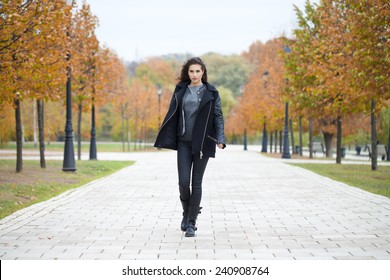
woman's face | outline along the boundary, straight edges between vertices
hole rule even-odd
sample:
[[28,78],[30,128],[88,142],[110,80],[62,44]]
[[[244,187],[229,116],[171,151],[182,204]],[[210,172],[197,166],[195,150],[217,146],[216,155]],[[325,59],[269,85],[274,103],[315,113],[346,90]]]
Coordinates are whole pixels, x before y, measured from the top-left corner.
[[189,66],[188,74],[192,85],[200,85],[202,82],[203,71],[201,65],[197,64],[193,64]]

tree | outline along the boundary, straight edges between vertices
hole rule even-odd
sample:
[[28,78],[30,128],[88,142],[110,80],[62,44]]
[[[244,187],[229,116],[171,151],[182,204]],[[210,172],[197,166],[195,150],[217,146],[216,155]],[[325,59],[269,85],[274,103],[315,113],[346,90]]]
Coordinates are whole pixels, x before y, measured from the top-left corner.
[[[291,53],[284,56],[286,68],[286,76],[289,81],[289,90],[286,92],[292,105],[291,108],[293,113],[301,118],[303,116],[307,116],[311,124],[313,119],[317,120],[317,131],[323,131],[326,146],[327,156],[331,156],[331,149],[332,139],[334,131],[332,125],[334,122],[334,117],[330,116],[326,109],[329,105],[328,100],[328,94],[323,86],[324,82],[318,74],[312,69],[318,59],[321,55],[317,48],[315,47],[316,41],[321,39],[320,31],[322,22],[318,13],[317,6],[310,3],[310,1],[306,1],[304,12],[295,7],[299,27],[294,30],[294,38],[290,39],[285,42],[291,48]],[[312,153],[310,148],[310,154],[312,158]]]
[[323,131],[333,134],[335,130],[327,125],[334,124],[336,119],[338,124],[338,155],[337,162],[341,161],[339,150],[341,146],[341,118],[345,119],[343,123],[366,111],[371,113],[372,125],[372,135],[371,139],[373,148],[372,169],[376,170],[376,114],[381,107],[389,97],[389,66],[389,61],[385,55],[389,50],[389,31],[388,27],[389,17],[389,1],[375,0],[371,1],[343,0],[323,0],[317,8],[306,1],[305,15],[296,8],[299,21],[299,28],[294,32],[295,38],[291,42],[293,53],[286,61],[287,68],[293,89],[289,94],[295,105],[300,111],[308,113],[313,112],[320,121]]
[[[53,95],[44,90],[52,83],[51,75],[57,76],[59,74],[54,72],[59,69],[56,62],[60,60],[56,55],[56,48],[60,48],[63,42],[61,36],[66,13],[68,10],[63,1],[56,2],[45,0],[38,1],[29,0],[25,1],[2,1],[0,8],[0,61],[2,61],[0,68],[1,75],[0,82],[3,86],[3,90],[0,96],[0,104],[5,103],[11,104],[15,108],[17,155],[16,172],[22,172],[22,137],[21,114],[20,102],[25,99],[35,97],[38,95],[49,98]],[[48,48],[44,56],[41,56],[41,48],[36,48],[37,43]],[[49,82],[41,77],[44,72],[49,76]],[[53,67],[48,71],[44,71],[48,67]]]
[[7,104],[3,104],[1,105],[0,106],[0,147],[2,147],[6,145],[11,137],[11,133],[10,126],[14,126],[13,108]]
[[[98,23],[97,17],[93,15],[90,10],[90,6],[83,2],[81,9],[76,12],[72,32],[72,62],[73,66],[72,77],[74,81],[72,84],[74,102],[78,108],[77,134],[78,150],[78,159],[81,160],[81,132],[82,112],[92,110],[92,118],[94,122],[94,114],[96,94],[95,90],[96,76],[96,70],[99,48],[99,43],[95,35],[95,30]],[[95,132],[91,130],[91,138],[95,136]]]
[[44,101],[50,100],[55,101],[64,96],[63,95],[65,80],[65,75],[63,75],[66,65],[63,55],[67,39],[64,33],[64,24],[68,19],[64,10],[63,4],[54,2],[42,9],[47,9],[45,19],[47,22],[41,25],[38,31],[39,36],[34,36],[32,43],[35,47],[34,51],[35,55],[32,62],[33,69],[32,76],[26,78],[26,82],[30,91],[34,94],[30,97],[35,99],[37,104],[38,127],[40,158],[40,164],[41,168],[46,168],[45,156],[44,129]]
[[348,27],[348,20],[347,16],[348,6],[344,0],[332,1],[334,0],[326,0],[321,3],[317,10],[318,16],[321,23],[317,38],[313,41],[313,46],[316,50],[316,58],[310,68],[322,81],[319,88],[326,96],[326,102],[324,107],[326,115],[334,119],[335,126],[337,127],[337,152],[336,163],[341,163],[342,119],[351,114],[357,111],[356,107],[348,105],[350,98],[354,93],[351,89],[346,78],[350,64],[353,51],[345,47],[351,38]]
[[235,104],[236,102],[233,96],[233,94],[229,89],[222,86],[221,86],[217,88],[220,96],[222,108],[222,111],[224,116],[228,116],[229,113],[232,108]]
[[[389,86],[390,74],[388,70],[390,67],[390,61],[388,57],[390,50],[390,31],[389,27],[390,17],[390,3],[385,0],[367,0],[363,1],[349,0],[348,5],[349,8],[348,13],[349,22],[348,27],[353,38],[346,47],[354,50],[350,75],[351,87],[358,90],[359,94],[355,95],[355,101],[364,106],[365,111],[369,111],[371,116],[371,131],[372,159],[371,170],[377,170],[377,151],[376,146],[377,142],[376,129],[376,117],[383,106],[386,106],[386,102],[390,97],[390,84]],[[367,108],[367,104],[371,104],[371,108]]]
[[283,123],[283,107],[282,92],[285,88],[284,69],[284,63],[279,53],[283,48],[283,40],[279,38],[270,41],[264,45],[256,45],[263,50],[255,52],[261,56],[254,59],[258,62],[257,66],[245,87],[242,96],[238,101],[227,121],[227,125],[228,129],[235,130],[247,128],[248,132],[253,134],[255,131],[259,131],[260,126],[266,120],[268,128],[273,131],[282,129]]
[[231,56],[224,56],[217,54],[213,53],[209,53],[202,57],[207,65],[208,74],[208,78],[209,82],[213,84],[217,87],[222,86],[229,89],[232,93],[234,97],[238,97],[240,94],[240,87],[247,83],[249,77],[253,70],[253,69],[248,59],[244,56],[233,55]]

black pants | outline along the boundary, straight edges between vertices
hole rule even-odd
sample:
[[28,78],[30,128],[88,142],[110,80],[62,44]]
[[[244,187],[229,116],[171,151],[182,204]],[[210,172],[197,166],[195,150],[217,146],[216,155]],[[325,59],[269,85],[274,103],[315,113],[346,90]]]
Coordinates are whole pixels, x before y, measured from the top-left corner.
[[[197,209],[199,208],[200,203],[202,195],[202,181],[205,170],[208,162],[208,158],[204,158],[200,159],[200,155],[192,155],[192,142],[183,141],[179,141],[178,144],[177,160],[178,166],[179,188],[180,196],[181,200],[185,201],[189,201],[190,208]],[[190,191],[191,172],[192,170],[192,188]]]

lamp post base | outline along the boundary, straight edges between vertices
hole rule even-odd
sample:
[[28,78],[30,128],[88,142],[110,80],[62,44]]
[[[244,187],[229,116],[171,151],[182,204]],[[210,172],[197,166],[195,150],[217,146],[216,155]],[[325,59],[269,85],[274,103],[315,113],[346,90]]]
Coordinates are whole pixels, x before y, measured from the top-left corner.
[[67,122],[67,123],[65,131],[65,142],[64,153],[63,166],[62,170],[64,171],[68,171],[73,172],[77,170],[76,167],[74,155],[73,134],[72,125],[71,127],[71,122]]
[[291,155],[289,154],[284,154],[283,152],[282,157],[282,158],[287,159],[291,159]]
[[69,172],[73,172],[77,170],[75,164],[74,153],[73,148],[73,144],[72,142],[70,146],[69,143],[65,143],[65,148],[63,166],[62,171]]
[[74,172],[78,169],[74,168],[62,168],[62,171],[67,172]]

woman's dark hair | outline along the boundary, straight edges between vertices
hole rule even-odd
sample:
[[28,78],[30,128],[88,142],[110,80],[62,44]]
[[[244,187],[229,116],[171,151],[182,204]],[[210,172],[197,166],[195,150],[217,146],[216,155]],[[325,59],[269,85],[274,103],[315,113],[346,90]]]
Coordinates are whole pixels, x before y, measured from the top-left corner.
[[180,76],[178,80],[180,81],[178,82],[190,82],[190,79],[188,74],[189,68],[192,65],[196,64],[200,65],[203,72],[202,81],[202,83],[207,83],[207,71],[205,63],[198,57],[194,57],[189,59],[183,64]]

